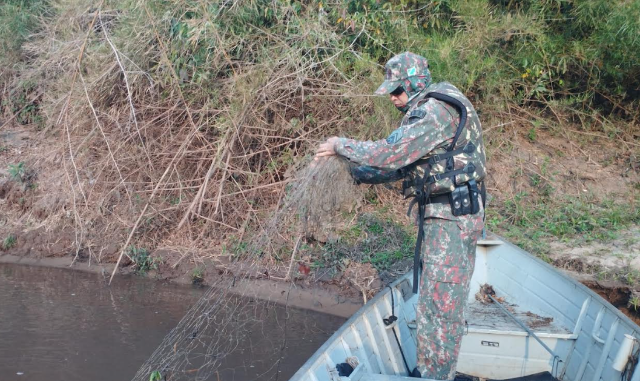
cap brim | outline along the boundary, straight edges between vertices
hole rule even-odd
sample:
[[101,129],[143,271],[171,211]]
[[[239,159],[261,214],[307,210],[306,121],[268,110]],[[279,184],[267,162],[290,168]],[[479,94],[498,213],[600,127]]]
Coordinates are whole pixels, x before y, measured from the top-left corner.
[[385,80],[379,87],[375,92],[375,94],[379,95],[383,95],[388,94],[392,92],[400,86],[402,81],[398,80],[399,81],[395,81]]

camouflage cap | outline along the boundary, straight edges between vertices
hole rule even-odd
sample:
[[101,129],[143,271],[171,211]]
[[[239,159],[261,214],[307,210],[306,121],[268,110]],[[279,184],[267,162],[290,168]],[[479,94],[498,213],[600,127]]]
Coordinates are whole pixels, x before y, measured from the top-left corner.
[[428,68],[428,63],[427,59],[419,55],[409,52],[404,52],[393,57],[385,64],[385,80],[375,92],[375,94],[382,95],[387,94],[393,91],[401,85],[403,85],[405,80],[409,78],[418,76],[419,77],[426,76],[430,78],[430,74]]

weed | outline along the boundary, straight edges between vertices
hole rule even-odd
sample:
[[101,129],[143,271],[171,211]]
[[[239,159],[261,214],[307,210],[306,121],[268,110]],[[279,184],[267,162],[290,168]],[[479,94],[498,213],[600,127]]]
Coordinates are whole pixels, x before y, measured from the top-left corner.
[[25,163],[24,162],[20,162],[16,164],[9,164],[8,171],[11,178],[12,179],[17,182],[23,182],[24,179],[26,175]]
[[634,296],[630,299],[629,303],[635,311],[638,311],[638,307],[640,306],[640,299],[638,296]]
[[[543,196],[553,194],[553,188],[545,184],[539,194],[543,197],[536,198],[532,195],[527,193],[520,193],[510,200],[505,200],[501,206],[487,209],[487,228],[511,239],[526,250],[539,255],[548,253],[549,248],[545,238],[554,237],[564,240],[577,239],[588,241],[609,241],[617,238],[620,229],[640,222],[640,210],[636,207],[630,207],[608,200],[600,202],[573,197],[563,197],[561,200]],[[538,178],[533,176],[530,181],[535,182]]]
[[11,234],[10,234],[3,240],[2,245],[2,249],[4,250],[8,250],[14,247],[17,242],[17,239],[15,235]]
[[195,267],[197,268],[194,268],[191,274],[191,279],[193,284],[201,284],[204,280],[204,269],[200,267]]
[[32,34],[38,30],[39,26],[39,17],[46,13],[47,3],[45,0],[32,0],[28,1],[20,0],[4,0],[0,5],[0,63],[5,67],[16,63],[22,54],[21,49],[22,45],[28,38]]
[[533,174],[532,176],[531,174],[530,181],[532,186],[537,187],[541,184],[542,180],[541,176],[537,175],[538,174]]
[[547,263],[552,264],[553,262],[552,258],[546,253],[542,252],[543,253],[539,253],[538,257],[543,260],[543,261]]
[[373,221],[367,226],[367,230],[372,233],[380,235],[384,233],[384,230],[381,224],[377,221]]
[[22,161],[16,164],[9,164],[8,169],[9,176],[12,180],[22,184],[25,189],[36,189],[37,186],[34,182],[36,176],[34,171],[28,168],[25,164],[26,163]]
[[143,275],[147,272],[151,270],[157,270],[160,259],[152,257],[146,248],[138,248],[132,245],[128,249],[128,255],[134,263],[135,267],[134,271],[138,274]]
[[154,371],[150,374],[149,379],[149,381],[161,381],[162,379],[162,374],[158,371]]
[[624,273],[624,281],[630,286],[635,286],[640,279],[640,271],[637,270],[632,268],[629,268],[625,275]]

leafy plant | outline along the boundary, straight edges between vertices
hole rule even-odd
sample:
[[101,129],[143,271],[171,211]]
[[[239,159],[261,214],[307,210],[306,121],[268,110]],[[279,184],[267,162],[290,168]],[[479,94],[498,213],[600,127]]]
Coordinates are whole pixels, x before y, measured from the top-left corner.
[[160,381],[162,380],[162,376],[160,372],[158,371],[154,371],[150,374],[149,381]]
[[15,181],[19,182],[23,182],[23,181],[26,176],[26,171],[25,164],[24,162],[20,162],[16,164],[9,164],[8,169],[9,174],[11,178]]
[[17,239],[15,235],[11,234],[5,238],[2,243],[2,249],[4,250],[8,250],[15,246],[16,242],[17,244]]
[[128,255],[134,263],[135,267],[135,272],[142,275],[151,270],[157,270],[160,260],[157,258],[151,256],[147,249],[143,248],[138,248],[132,245],[128,250]]

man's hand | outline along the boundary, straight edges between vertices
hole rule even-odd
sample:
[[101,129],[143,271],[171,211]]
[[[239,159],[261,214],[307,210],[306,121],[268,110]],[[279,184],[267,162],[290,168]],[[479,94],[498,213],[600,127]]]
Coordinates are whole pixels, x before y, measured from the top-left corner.
[[334,136],[330,138],[325,142],[320,144],[317,150],[315,155],[314,160],[318,160],[322,157],[327,157],[336,155],[335,146],[339,138]]

